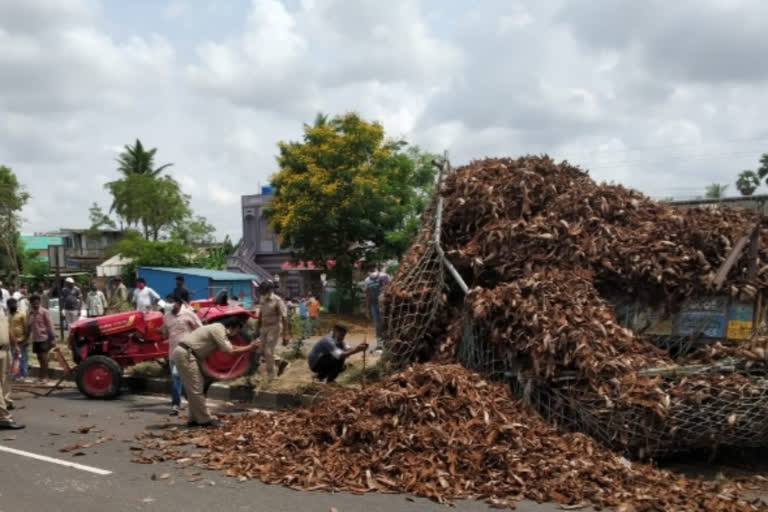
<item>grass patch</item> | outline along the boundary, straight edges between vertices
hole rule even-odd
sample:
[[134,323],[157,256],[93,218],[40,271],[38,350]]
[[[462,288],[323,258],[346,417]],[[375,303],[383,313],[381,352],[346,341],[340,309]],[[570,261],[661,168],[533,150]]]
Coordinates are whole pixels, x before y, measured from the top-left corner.
[[343,386],[355,386],[362,385],[364,376],[366,384],[378,381],[385,376],[385,362],[381,359],[369,362],[364,371],[361,361],[355,361],[354,365],[348,364],[348,369],[337,378],[338,383]]
[[146,361],[125,369],[125,374],[128,376],[144,378],[152,378],[169,377],[170,375],[169,370],[164,366],[155,361]]

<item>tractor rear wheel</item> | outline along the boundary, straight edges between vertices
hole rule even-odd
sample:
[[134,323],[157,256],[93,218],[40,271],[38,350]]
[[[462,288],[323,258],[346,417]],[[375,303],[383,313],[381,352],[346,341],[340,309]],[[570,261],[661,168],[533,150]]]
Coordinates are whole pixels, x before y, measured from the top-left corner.
[[121,390],[122,374],[122,368],[115,360],[105,356],[95,355],[87,358],[78,364],[76,371],[76,380],[77,386],[81,393],[90,398],[103,399],[112,399],[118,396]]

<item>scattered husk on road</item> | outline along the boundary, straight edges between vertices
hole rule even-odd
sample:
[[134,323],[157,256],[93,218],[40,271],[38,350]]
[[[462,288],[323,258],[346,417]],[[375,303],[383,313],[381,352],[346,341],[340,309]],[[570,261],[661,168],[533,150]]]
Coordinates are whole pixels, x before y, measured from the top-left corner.
[[[485,381],[457,365],[421,365],[394,375],[359,392],[340,389],[314,407],[277,413],[227,417],[221,430],[174,430],[145,436],[146,453],[138,456],[136,461],[198,460],[203,467],[223,471],[239,480],[256,479],[297,489],[354,492],[403,492],[427,497],[442,503],[464,498],[481,498],[500,506],[512,506],[517,500],[552,501],[568,506],[608,506],[623,511],[739,511],[764,509],[737,498],[738,487],[690,480],[675,474],[628,461],[598,446],[591,438],[581,434],[560,434],[543,422],[537,414],[521,406],[502,385]],[[190,456],[184,445],[192,445],[200,451]]]

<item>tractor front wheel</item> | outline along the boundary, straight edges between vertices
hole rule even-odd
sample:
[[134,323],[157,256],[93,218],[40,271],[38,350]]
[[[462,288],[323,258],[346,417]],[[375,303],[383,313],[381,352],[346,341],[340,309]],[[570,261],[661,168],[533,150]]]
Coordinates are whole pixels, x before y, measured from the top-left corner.
[[81,393],[90,398],[103,399],[112,399],[118,396],[121,388],[122,374],[122,369],[116,361],[106,356],[95,355],[87,358],[78,364],[76,371],[76,383]]

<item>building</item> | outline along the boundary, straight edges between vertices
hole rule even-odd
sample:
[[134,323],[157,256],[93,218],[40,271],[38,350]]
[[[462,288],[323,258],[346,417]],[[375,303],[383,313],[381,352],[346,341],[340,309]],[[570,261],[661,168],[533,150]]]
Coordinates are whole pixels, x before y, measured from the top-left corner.
[[322,286],[320,278],[322,271],[310,265],[293,265],[289,248],[280,247],[279,239],[271,229],[264,213],[273,196],[273,188],[266,186],[261,189],[261,194],[241,196],[241,211],[243,226],[243,234],[242,241],[236,252],[228,260],[226,269],[250,273],[269,279],[278,280],[281,294],[289,298],[305,295],[311,291],[319,295]]
[[153,289],[164,299],[175,287],[175,280],[177,276],[183,276],[185,280],[185,286],[190,292],[192,299],[204,299],[213,297],[222,290],[226,290],[231,297],[236,297],[242,302],[244,307],[249,308],[257,297],[258,283],[265,279],[257,275],[235,272],[194,268],[148,267],[138,267],[136,275],[145,279],[149,287]]
[[96,267],[106,259],[107,251],[122,239],[123,233],[119,230],[62,229],[57,234],[61,239],[65,249],[67,268],[77,270],[95,271]]
[[717,199],[670,200],[666,202],[671,205],[684,208],[700,207],[707,208],[715,208],[721,206],[726,206],[732,208],[737,208],[748,209],[760,212],[764,215],[768,212],[768,195],[762,194],[761,195],[728,197]]
[[40,233],[36,233],[32,235],[21,235],[20,238],[23,245],[26,251],[35,251],[39,256],[41,260],[47,262],[48,260],[48,247],[52,245],[62,245],[63,242],[61,237]]

